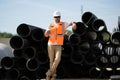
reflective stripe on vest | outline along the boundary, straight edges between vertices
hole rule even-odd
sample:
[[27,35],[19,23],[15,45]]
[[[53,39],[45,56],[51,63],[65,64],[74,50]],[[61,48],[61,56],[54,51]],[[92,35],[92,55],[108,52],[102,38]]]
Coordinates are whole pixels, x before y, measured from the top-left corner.
[[58,23],[57,27],[54,22],[53,24],[52,22],[52,26],[54,26],[50,29],[49,42],[50,43],[54,45],[63,45],[64,38],[65,26],[63,22],[62,22]]

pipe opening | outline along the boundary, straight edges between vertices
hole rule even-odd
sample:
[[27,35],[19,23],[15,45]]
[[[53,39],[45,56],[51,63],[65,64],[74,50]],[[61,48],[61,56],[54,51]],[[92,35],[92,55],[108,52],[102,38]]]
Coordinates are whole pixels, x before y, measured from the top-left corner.
[[24,37],[26,37],[30,35],[30,31],[31,31],[28,26],[27,24],[20,24],[17,29],[17,33],[21,36]]
[[30,58],[34,58],[36,53],[36,52],[35,48],[31,47],[27,47],[27,49],[26,47],[23,53],[24,57],[28,59]]
[[5,58],[2,58],[1,62],[1,66],[5,68],[5,69],[9,69],[13,67],[14,66],[14,62],[12,58],[8,57],[3,57]]
[[96,19],[93,24],[93,30],[98,31],[104,31],[102,30],[107,31],[106,25],[104,21],[100,19]]
[[13,80],[18,78],[20,74],[18,69],[13,68],[9,70],[8,69],[7,75],[6,75],[8,79],[9,79]]
[[32,35],[33,40],[37,41],[41,41],[44,37],[44,31],[43,30],[38,28],[39,29],[34,29]]
[[81,39],[79,35],[77,34],[72,34],[68,37],[70,38],[68,39],[70,43],[74,45],[78,45],[80,43]]
[[26,64],[26,68],[30,71],[36,71],[39,67],[38,61],[35,59],[28,59]]
[[77,29],[76,30],[72,29],[74,33],[79,34],[81,36],[85,34],[87,26],[83,23],[82,22],[78,22],[76,23]]
[[23,53],[22,49],[15,49],[13,52],[14,56],[18,58],[19,58],[23,57]]
[[20,48],[23,46],[23,39],[22,38],[18,36],[15,36],[11,38],[10,43],[11,47],[15,49]]
[[37,55],[37,59],[40,64],[46,64],[48,62],[48,58],[47,53],[43,52],[38,52]]
[[82,16],[82,21],[85,23],[89,23],[91,19],[92,18],[96,18],[96,17],[93,13],[89,12],[85,12]]

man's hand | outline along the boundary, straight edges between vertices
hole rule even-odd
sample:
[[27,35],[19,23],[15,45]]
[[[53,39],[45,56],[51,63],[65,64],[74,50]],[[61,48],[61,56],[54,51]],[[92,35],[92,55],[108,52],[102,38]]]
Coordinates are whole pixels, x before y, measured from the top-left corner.
[[76,28],[76,23],[74,22],[70,22],[69,26],[73,26],[72,27],[75,31],[77,27]]
[[50,30],[46,30],[44,35],[46,36],[44,37],[48,37],[50,33]]
[[46,33],[49,34],[50,34],[50,30],[46,30]]

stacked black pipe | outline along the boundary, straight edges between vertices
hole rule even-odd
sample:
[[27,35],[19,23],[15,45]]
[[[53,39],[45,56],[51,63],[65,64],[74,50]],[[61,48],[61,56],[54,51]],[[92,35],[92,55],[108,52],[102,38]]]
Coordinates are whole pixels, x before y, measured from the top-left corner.
[[13,49],[13,51],[14,57],[4,57],[1,61],[1,65],[2,67],[0,69],[0,76],[3,76],[0,79],[5,80],[34,80],[38,78],[44,78],[45,76],[45,72],[46,72],[48,68],[48,64],[47,47],[47,38],[44,37],[44,34],[45,30],[38,27],[32,26],[33,25],[23,24],[25,23],[21,24],[17,27],[17,30],[18,36],[13,36],[10,40],[10,45]]
[[[72,31],[74,33],[67,35],[67,33],[64,37],[64,44],[62,47],[62,58],[60,63],[57,69],[57,78],[108,78],[112,75],[116,75],[120,74],[120,63],[119,65],[120,60],[119,55],[120,57],[120,40],[119,35],[120,37],[120,32],[118,31],[111,34],[107,29],[107,27],[104,21],[105,20],[100,19],[94,14],[90,12],[85,12],[82,16],[82,21],[76,22],[77,29]],[[17,30],[18,36],[13,36],[10,41],[10,45],[15,50],[13,51],[14,57],[4,57],[1,61],[0,76],[1,74],[0,79],[6,80],[32,80],[45,78],[45,74],[49,67],[49,60],[48,56],[47,47],[48,38],[45,38],[44,35],[45,29],[44,29],[27,24],[22,23],[18,26]]]

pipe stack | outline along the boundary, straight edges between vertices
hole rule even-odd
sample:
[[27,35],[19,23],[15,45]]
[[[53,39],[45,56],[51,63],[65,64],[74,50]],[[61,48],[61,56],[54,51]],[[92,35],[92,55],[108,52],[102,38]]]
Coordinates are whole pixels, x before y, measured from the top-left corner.
[[[3,57],[1,61],[1,67],[0,71],[4,72],[4,77],[1,77],[2,80],[6,79],[9,80],[25,80],[23,79],[30,80],[34,80],[38,77],[40,78],[45,77],[45,73],[47,71],[48,65],[47,46],[46,48],[47,44],[47,40],[44,36],[44,34],[45,30],[38,27],[32,26],[33,25],[23,24],[25,23],[21,24],[17,27],[17,31],[18,35],[17,36],[13,36],[10,40],[10,46],[14,49],[13,52],[14,57]],[[39,77],[37,73],[40,71],[41,71],[42,68],[46,68],[46,71],[45,70]]]
[[[120,32],[118,31],[111,34],[107,29],[107,27],[104,21],[105,20],[100,19],[94,14],[91,12],[85,12],[82,16],[82,21],[80,22],[81,21],[76,22],[77,29],[73,31],[72,29],[73,33],[68,35],[66,33],[64,36],[64,43],[62,47],[62,54],[61,61],[57,69],[57,78],[110,78],[111,75],[116,75],[120,74],[120,63],[119,65],[120,60],[119,55],[120,57],[120,40],[119,35],[120,37]],[[45,78],[46,76],[45,74],[49,67],[49,60],[48,56],[47,47],[48,38],[45,38],[44,35],[45,29],[31,25],[23,23],[18,26],[17,29],[18,36],[13,36],[10,41],[10,46],[14,49],[13,53],[14,57],[5,57],[1,60],[0,75],[3,75],[0,79],[4,79],[11,80],[9,79],[16,80],[32,80]]]

